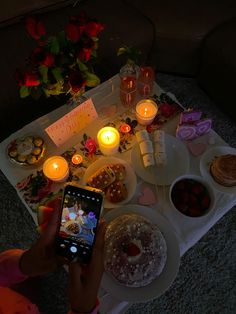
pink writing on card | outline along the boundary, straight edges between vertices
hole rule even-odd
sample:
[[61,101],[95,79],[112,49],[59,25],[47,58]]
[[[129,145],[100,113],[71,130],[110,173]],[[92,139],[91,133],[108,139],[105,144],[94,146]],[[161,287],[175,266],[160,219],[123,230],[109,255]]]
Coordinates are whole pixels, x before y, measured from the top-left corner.
[[79,105],[71,111],[55,122],[45,129],[47,133],[56,145],[59,146],[63,144],[70,138],[76,134],[94,120],[98,117],[98,115],[95,108],[91,98]]

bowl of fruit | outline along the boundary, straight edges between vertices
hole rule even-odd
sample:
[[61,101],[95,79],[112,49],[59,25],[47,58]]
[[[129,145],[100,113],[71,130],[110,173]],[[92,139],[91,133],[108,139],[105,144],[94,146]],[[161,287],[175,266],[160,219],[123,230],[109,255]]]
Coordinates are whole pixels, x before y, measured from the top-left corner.
[[170,201],[173,207],[182,214],[189,217],[201,217],[206,215],[210,213],[214,209],[215,205],[215,194],[213,189],[210,185],[205,179],[200,176],[194,175],[184,175],[177,178],[173,181],[170,187],[169,196]]

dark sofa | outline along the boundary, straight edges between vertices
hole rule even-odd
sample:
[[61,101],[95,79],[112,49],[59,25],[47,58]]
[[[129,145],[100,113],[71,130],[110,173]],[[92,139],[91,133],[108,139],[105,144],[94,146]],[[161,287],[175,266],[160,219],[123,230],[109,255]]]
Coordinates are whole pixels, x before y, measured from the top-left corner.
[[106,27],[100,37],[99,56],[96,70],[102,81],[118,72],[125,60],[116,56],[117,49],[123,45],[134,46],[142,51],[140,63],[150,63],[155,66],[157,74],[163,72],[196,78],[200,86],[214,101],[220,108],[236,121],[236,110],[234,104],[234,91],[236,87],[235,77],[236,73],[236,0],[184,0],[180,2],[172,0],[125,0],[113,1],[105,0],[63,1],[49,0],[33,1],[25,0],[18,3],[17,1],[4,4],[0,16],[1,64],[1,79],[0,100],[1,104],[0,131],[0,141],[27,123],[61,105],[65,101],[55,97],[36,101],[31,98],[20,99],[17,86],[14,77],[15,69],[24,63],[35,43],[26,33],[24,26],[24,20],[27,15],[37,14],[45,24],[48,32],[53,34],[63,28],[70,15],[77,14],[81,9],[85,9],[89,15],[104,23]]

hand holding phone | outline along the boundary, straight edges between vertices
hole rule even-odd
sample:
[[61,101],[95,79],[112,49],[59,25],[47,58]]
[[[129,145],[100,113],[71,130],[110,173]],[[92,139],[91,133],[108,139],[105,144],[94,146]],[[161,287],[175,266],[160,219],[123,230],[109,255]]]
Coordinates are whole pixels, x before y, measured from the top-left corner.
[[88,265],[82,265],[78,262],[74,262],[70,263],[69,268],[69,298],[71,307],[75,312],[84,313],[90,313],[95,307],[99,288],[103,273],[104,269],[103,250],[104,252],[104,238],[106,230],[106,224],[104,220],[100,221],[98,226],[96,239],[91,260]]
[[91,258],[93,247],[95,242],[97,227],[103,205],[103,200],[104,196],[102,191],[94,188],[71,185],[72,184],[65,186],[62,203],[60,223],[56,243],[56,249],[58,254],[65,257],[70,261],[77,259],[82,263],[88,264]]

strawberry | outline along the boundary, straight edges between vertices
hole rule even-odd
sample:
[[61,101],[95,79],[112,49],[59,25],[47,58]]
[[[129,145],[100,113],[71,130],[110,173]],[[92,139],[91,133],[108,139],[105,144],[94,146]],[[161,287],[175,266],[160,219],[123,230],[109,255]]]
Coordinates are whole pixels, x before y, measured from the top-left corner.
[[123,247],[123,251],[129,256],[136,256],[140,254],[140,250],[138,246],[132,242],[130,242],[130,243],[126,245]]
[[192,193],[193,193],[197,195],[202,194],[200,193],[204,192],[204,188],[202,184],[200,183],[195,183],[192,187]]
[[197,202],[197,198],[194,194],[190,194],[189,197],[188,204],[191,205],[195,205]]
[[209,195],[205,195],[202,200],[201,203],[201,204],[202,209],[206,209],[205,210],[209,208],[210,203],[210,199]]

